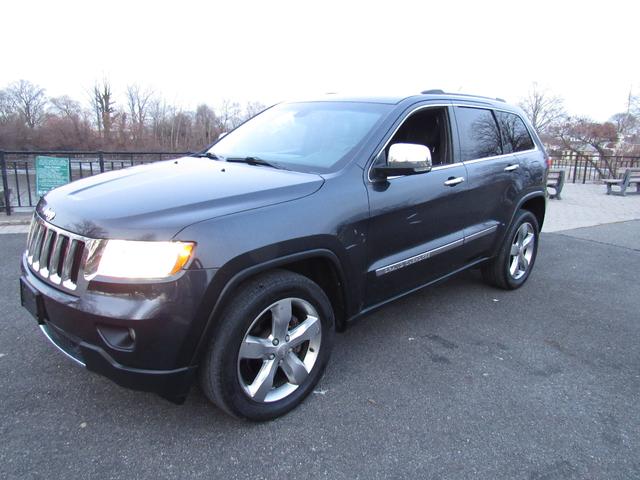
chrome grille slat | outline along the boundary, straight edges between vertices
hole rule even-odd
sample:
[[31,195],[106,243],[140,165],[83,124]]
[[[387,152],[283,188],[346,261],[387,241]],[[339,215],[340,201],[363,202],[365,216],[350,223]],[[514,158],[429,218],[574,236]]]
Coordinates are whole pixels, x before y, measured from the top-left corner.
[[50,279],[56,283],[60,282],[55,282],[54,278],[57,277],[59,278],[58,273],[58,268],[62,246],[64,242],[64,236],[58,233],[53,247],[51,258],[49,264]]
[[71,279],[71,270],[75,256],[75,251],[77,247],[77,240],[71,240],[67,249],[64,260],[61,277],[63,283]]
[[27,250],[28,248],[28,256],[30,259],[30,264],[33,260],[33,252],[35,245],[37,236],[39,231],[42,225],[34,219],[32,222],[32,226],[30,230],[28,245]]
[[44,277],[48,277],[49,273],[48,267],[50,254],[51,246],[52,239],[55,234],[54,230],[47,229],[42,243],[42,247],[40,255],[40,272]]
[[33,256],[32,265],[35,270],[39,270],[39,260],[42,247],[43,238],[46,230],[45,226],[41,226],[38,231],[36,237],[34,244],[33,251]]
[[85,246],[90,243],[91,239],[66,231],[47,223],[36,214],[33,219],[27,243],[26,261],[32,271],[40,278],[64,290],[73,291],[77,290],[77,283],[83,280],[82,266],[86,251]]

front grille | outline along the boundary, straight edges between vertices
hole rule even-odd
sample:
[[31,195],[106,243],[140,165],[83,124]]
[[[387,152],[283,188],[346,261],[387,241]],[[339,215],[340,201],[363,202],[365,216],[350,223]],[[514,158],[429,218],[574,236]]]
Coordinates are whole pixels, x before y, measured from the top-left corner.
[[27,250],[26,254],[27,262],[36,275],[49,282],[66,290],[73,291],[77,288],[86,243],[84,238],[53,226],[42,221],[38,216],[34,215],[27,243]]

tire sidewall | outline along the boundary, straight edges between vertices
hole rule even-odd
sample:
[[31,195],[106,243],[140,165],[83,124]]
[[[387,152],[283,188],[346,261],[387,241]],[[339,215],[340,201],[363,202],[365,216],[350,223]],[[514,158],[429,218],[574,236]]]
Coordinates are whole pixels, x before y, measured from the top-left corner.
[[[212,358],[214,364],[212,369],[217,369],[221,378],[221,393],[226,407],[237,416],[254,420],[268,420],[287,413],[302,401],[311,391],[321,376],[328,361],[333,344],[334,328],[334,315],[329,301],[323,291],[313,283],[309,281],[293,284],[293,282],[266,289],[256,295],[255,299],[243,308],[228,312],[223,328],[229,329],[224,336],[224,343],[216,342],[217,351]],[[256,402],[249,398],[242,387],[238,375],[237,363],[240,346],[246,333],[256,318],[271,305],[279,300],[292,297],[300,298],[310,303],[318,312],[321,324],[321,344],[317,359],[305,382],[289,395],[278,401],[267,403]]]

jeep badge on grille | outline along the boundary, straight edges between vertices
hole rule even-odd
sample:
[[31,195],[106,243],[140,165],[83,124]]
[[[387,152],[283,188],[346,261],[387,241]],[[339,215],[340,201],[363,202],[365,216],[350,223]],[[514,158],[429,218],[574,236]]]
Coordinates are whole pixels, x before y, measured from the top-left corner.
[[56,214],[54,210],[53,209],[48,207],[43,212],[43,214],[46,220],[50,222],[51,221],[53,220]]

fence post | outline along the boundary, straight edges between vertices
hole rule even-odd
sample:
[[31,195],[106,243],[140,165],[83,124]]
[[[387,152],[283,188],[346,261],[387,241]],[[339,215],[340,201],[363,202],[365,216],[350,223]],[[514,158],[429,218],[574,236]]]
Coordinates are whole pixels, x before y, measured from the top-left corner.
[[2,151],[0,151],[0,165],[1,173],[2,177],[3,191],[5,206],[5,212],[7,216],[11,215],[10,196],[9,188],[8,183],[8,177],[5,158],[5,153]]
[[104,156],[102,151],[101,151],[99,152],[98,153],[99,161],[100,173],[104,173]]
[[577,155],[573,158],[575,158],[574,165],[574,169],[572,183],[575,183],[578,170],[578,157]]

